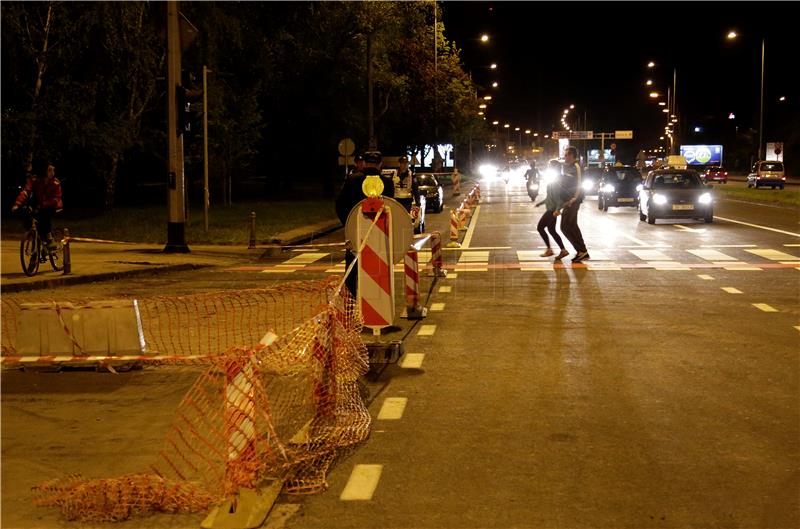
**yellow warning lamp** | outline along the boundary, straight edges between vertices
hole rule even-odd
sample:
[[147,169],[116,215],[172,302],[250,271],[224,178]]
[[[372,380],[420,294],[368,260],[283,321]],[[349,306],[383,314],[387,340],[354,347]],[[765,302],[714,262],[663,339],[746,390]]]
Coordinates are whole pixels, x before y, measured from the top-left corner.
[[368,197],[375,197],[381,195],[384,189],[384,184],[378,175],[367,175],[362,185],[362,190],[364,194]]

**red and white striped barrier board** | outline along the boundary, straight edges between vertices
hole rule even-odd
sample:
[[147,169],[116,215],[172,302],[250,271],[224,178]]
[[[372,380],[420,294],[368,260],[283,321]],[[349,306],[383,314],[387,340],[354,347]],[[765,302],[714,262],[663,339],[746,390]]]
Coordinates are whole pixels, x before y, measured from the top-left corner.
[[451,208],[450,217],[450,225],[449,238],[450,240],[447,245],[448,248],[460,248],[460,244],[458,241],[459,237],[458,232],[459,228],[458,223],[458,218],[455,210]]
[[392,256],[391,213],[379,198],[365,200],[362,204],[362,213],[358,217],[358,236],[357,247],[361,249],[358,258],[358,300],[365,327],[371,328],[377,335],[382,328],[392,325],[395,315],[395,309],[393,295],[394,287],[393,261]]

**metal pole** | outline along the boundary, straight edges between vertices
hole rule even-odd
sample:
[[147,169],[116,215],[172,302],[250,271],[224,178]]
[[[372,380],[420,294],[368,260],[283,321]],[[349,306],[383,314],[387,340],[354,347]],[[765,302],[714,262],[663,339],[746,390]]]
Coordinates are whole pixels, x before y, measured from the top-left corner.
[[373,73],[371,56],[372,42],[372,33],[367,33],[367,65],[368,87],[368,125],[369,147],[371,149],[377,149],[377,143],[374,132],[374,119],[373,96]]
[[764,136],[763,131],[763,118],[764,96],[764,83],[765,61],[765,37],[762,37],[761,62],[760,100],[760,109],[759,132],[758,160],[763,160],[762,152]]
[[207,91],[207,73],[210,71],[205,64],[203,67],[203,126],[204,148],[204,225],[205,233],[208,233],[209,227],[209,185],[208,162],[208,114]]
[[682,124],[681,120],[678,118],[677,103],[677,98],[676,100],[677,92],[677,71],[675,67],[673,70],[673,88],[672,92],[673,106],[672,112],[670,112],[670,119],[673,113],[678,121],[675,124],[673,131],[672,137],[673,141],[673,146],[671,154],[678,154],[675,151],[675,146],[679,145],[678,138],[678,129]]
[[248,249],[252,249],[256,248],[257,241],[256,240],[256,212],[251,212],[249,216],[250,233],[249,238],[249,244]]
[[186,253],[190,251],[185,241],[185,226],[186,218],[185,195],[185,186],[183,162],[183,136],[178,134],[177,126],[178,120],[178,112],[176,100],[176,92],[181,81],[181,53],[178,2],[174,0],[167,0],[167,52],[168,56],[167,71],[168,117],[167,125],[168,151],[168,210],[167,243],[164,249],[165,253]]

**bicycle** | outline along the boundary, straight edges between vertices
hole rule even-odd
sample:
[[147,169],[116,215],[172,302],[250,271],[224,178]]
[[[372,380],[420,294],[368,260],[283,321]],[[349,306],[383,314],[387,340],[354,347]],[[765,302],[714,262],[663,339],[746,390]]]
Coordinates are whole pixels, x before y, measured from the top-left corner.
[[20,259],[23,271],[26,276],[33,276],[37,273],[40,263],[44,263],[49,260],[52,267],[55,271],[62,271],[64,267],[63,259],[64,251],[63,230],[55,228],[50,232],[53,240],[56,244],[56,249],[52,250],[47,246],[46,241],[42,240],[38,230],[38,222],[32,210],[29,206],[26,210],[31,218],[31,227],[24,235],[20,244]]

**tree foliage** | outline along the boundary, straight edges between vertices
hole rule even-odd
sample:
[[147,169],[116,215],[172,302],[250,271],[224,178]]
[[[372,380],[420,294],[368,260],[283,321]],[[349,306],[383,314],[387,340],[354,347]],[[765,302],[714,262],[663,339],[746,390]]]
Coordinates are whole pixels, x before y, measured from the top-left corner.
[[[328,192],[333,192],[338,140],[351,136],[361,149],[367,144],[367,38],[372,46],[376,136],[383,151],[399,154],[405,147],[441,142],[460,143],[480,132],[473,85],[461,67],[458,48],[447,39],[435,2],[182,2],[179,9],[200,30],[200,38],[183,54],[182,67],[200,79],[203,64],[209,67],[208,105],[210,168],[214,195],[222,193],[250,175],[264,175],[271,190],[299,180],[314,181]],[[121,193],[142,180],[164,180],[166,141],[165,4],[140,2],[2,2],[2,124],[4,173],[21,177],[30,158],[62,160],[60,175],[68,174],[74,189],[98,187],[98,200],[110,208]],[[188,176],[195,181],[202,172],[200,135],[185,137]]]

